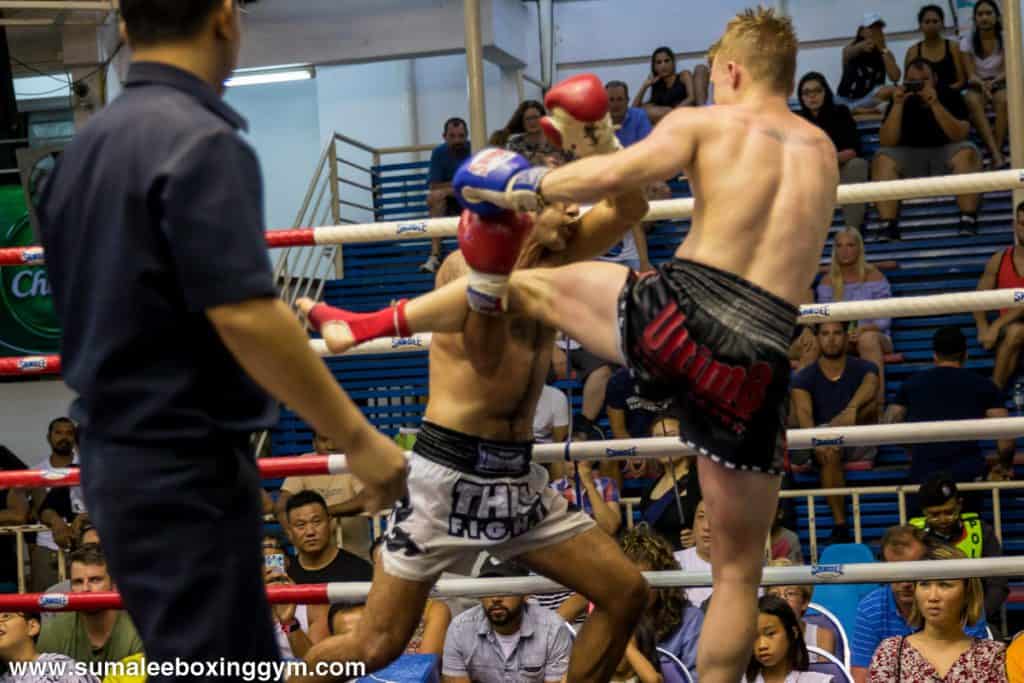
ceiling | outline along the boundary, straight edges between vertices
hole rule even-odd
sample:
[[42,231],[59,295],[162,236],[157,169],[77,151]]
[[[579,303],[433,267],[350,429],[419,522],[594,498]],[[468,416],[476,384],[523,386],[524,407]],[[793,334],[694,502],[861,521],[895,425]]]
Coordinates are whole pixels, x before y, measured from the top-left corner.
[[67,26],[97,26],[107,22],[116,5],[116,0],[0,0],[0,26],[6,27],[13,74],[18,77],[38,70],[48,73],[63,70],[63,62],[61,29]]

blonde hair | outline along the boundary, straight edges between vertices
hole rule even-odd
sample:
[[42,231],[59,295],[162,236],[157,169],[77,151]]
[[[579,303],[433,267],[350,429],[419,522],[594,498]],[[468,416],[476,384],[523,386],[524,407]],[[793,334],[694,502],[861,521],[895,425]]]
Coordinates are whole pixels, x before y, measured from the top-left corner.
[[[768,562],[768,567],[789,567],[800,566],[788,558],[779,558],[777,559],[773,559]],[[803,594],[805,598],[805,602],[810,603],[812,600],[814,587],[811,585],[795,585]],[[771,588],[778,588],[778,586],[774,586]]]
[[788,96],[793,90],[795,83],[796,61],[798,49],[798,40],[790,18],[776,15],[774,9],[759,8],[748,9],[738,14],[729,22],[723,35],[709,50],[709,61],[721,57],[741,63],[750,74],[754,81],[766,83],[775,91]]
[[[964,592],[963,605],[961,611],[961,622],[966,626],[973,626],[980,620],[984,609],[984,592],[980,578],[974,577],[972,578],[958,579],[964,583]],[[931,549],[926,558],[930,560],[947,560],[966,559],[966,555],[957,548],[946,545],[940,545]],[[925,623],[916,598],[907,621],[910,626],[916,629],[921,629]]]
[[859,282],[864,282],[871,267],[866,263],[865,251],[862,237],[859,231],[855,228],[846,227],[837,231],[833,238],[833,245],[829,275],[833,292],[833,301],[842,301],[844,292],[844,280],[841,267],[838,258],[838,238],[844,235],[852,237],[858,248],[859,254],[855,268]]

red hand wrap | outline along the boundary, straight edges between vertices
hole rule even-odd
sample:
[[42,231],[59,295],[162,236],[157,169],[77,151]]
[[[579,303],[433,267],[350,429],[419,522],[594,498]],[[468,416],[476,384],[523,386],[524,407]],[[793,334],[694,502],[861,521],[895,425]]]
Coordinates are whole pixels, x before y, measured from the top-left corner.
[[326,322],[345,322],[356,342],[361,343],[368,340],[392,336],[405,337],[410,336],[411,332],[405,314],[406,299],[401,299],[396,305],[371,313],[358,313],[334,307],[321,303],[314,306],[308,314],[308,319],[315,330],[320,331]]

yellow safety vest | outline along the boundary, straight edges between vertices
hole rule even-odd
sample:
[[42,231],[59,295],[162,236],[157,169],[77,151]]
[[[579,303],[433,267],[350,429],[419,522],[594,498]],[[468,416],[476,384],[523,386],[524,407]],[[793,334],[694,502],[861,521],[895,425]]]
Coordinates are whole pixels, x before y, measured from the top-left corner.
[[[962,538],[953,544],[969,559],[977,559],[982,557],[983,543],[983,529],[981,521],[976,513],[966,513],[961,515],[961,520],[964,531]],[[911,519],[910,524],[927,532],[926,518],[922,516]]]

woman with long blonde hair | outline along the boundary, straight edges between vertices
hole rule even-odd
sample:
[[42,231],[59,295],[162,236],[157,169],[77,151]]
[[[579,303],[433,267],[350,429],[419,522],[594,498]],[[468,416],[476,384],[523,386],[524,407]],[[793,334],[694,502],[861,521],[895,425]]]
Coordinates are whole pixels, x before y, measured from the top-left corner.
[[[858,301],[890,298],[892,294],[890,284],[880,270],[866,261],[862,237],[858,230],[844,227],[834,235],[831,263],[828,275],[821,280],[816,291],[818,301],[824,303],[838,301]],[[878,366],[878,405],[881,412],[885,399],[884,355],[893,351],[893,344],[890,336],[891,318],[858,320],[849,324],[849,352]]]
[[[964,632],[965,626],[976,624],[984,614],[983,589],[979,578],[916,581],[915,598],[908,623],[917,630],[913,635],[892,637],[882,641],[873,656],[867,678],[868,683],[888,683],[892,681],[907,683],[930,683],[934,681],[984,681],[988,683],[1001,683],[1006,681],[1005,663],[1006,655],[1004,643],[992,640],[973,638]],[[948,546],[938,546],[927,555],[929,560],[957,560],[966,557],[958,549]]]

